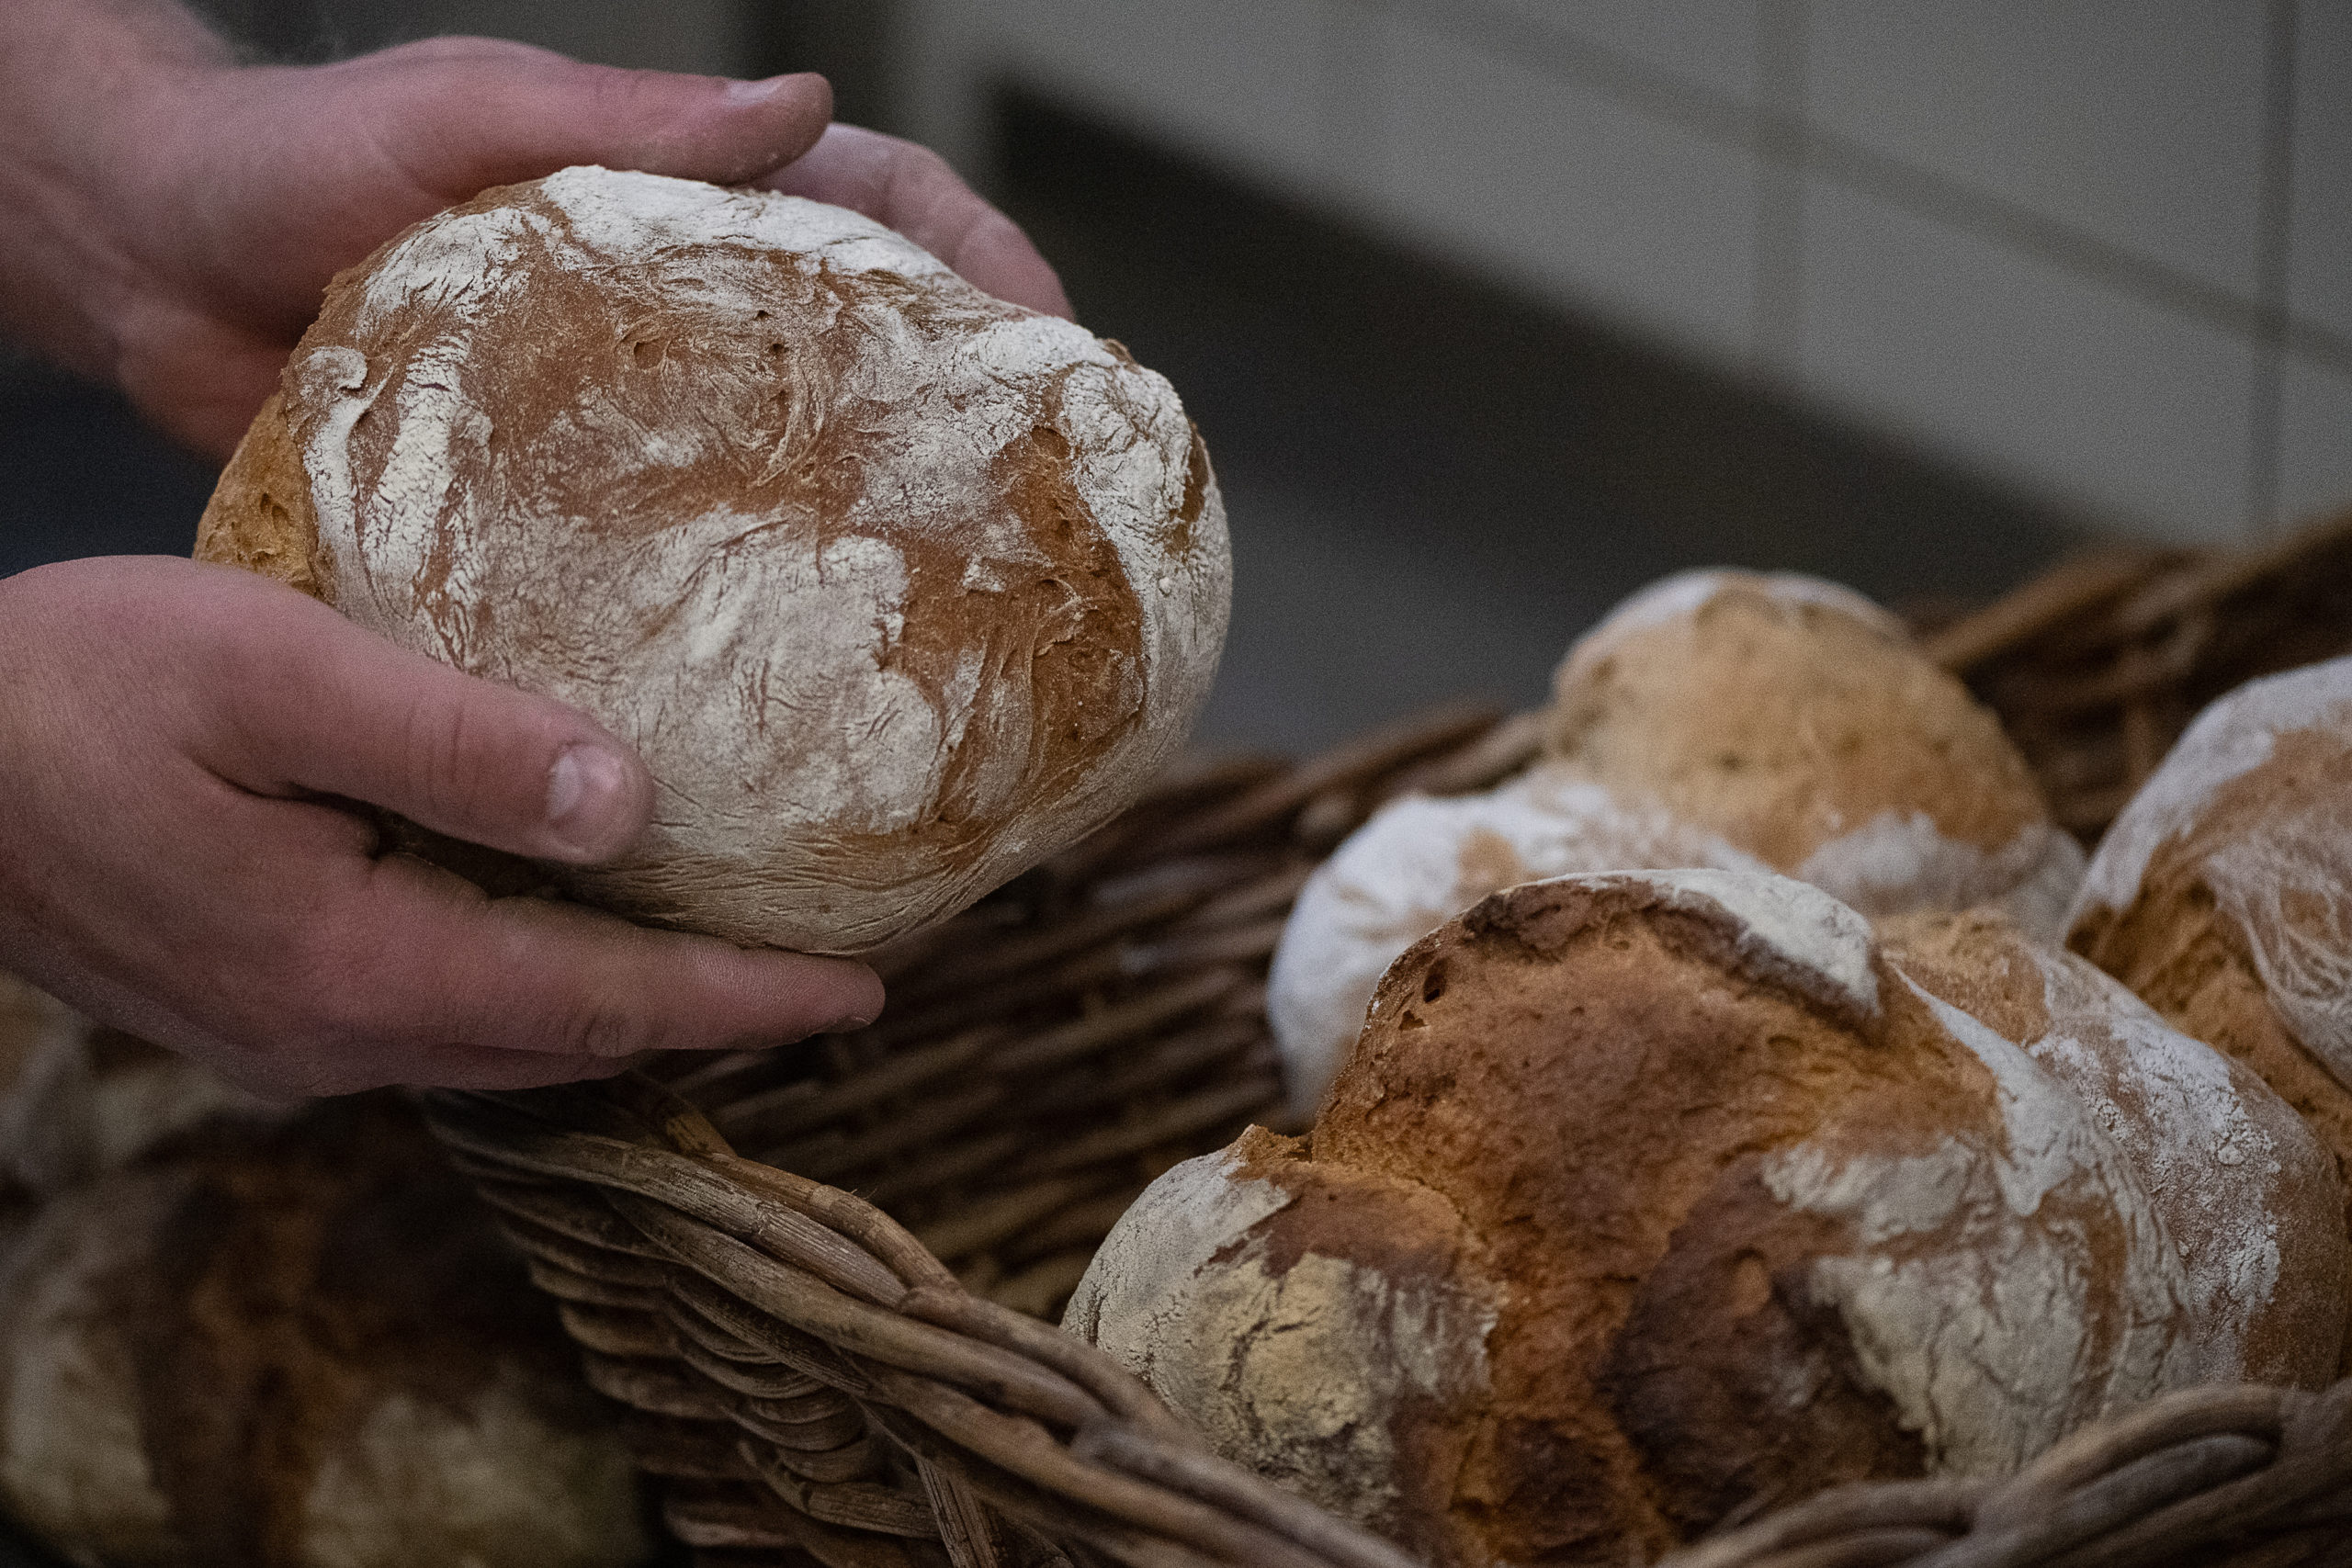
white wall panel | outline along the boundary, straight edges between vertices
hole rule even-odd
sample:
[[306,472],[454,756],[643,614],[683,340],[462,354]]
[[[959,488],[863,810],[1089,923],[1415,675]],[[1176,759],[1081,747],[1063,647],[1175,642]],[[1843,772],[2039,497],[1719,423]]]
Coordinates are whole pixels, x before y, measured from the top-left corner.
[[1529,66],[1408,21],[1395,21],[1386,54],[1389,78],[1377,92],[1389,115],[1382,180],[1400,223],[1424,244],[1461,255],[1571,305],[1613,314],[1717,359],[1743,363],[1750,353],[1755,285],[1756,186],[1753,156],[1646,117]]
[[2292,357],[2287,364],[2282,389],[2278,505],[2281,519],[2291,525],[2320,515],[2352,509],[2352,375]]
[[1810,111],[1816,124],[1919,168],[2015,202],[2144,257],[2251,299],[2257,291],[2259,178],[2262,164],[2265,7],[2246,0],[1812,0],[1807,72]]
[[2292,198],[2289,261],[2289,299],[2291,311],[2352,339],[2352,4],[2343,0],[2306,0],[2299,8],[2300,26],[2296,44]]
[[1515,15],[1674,75],[1732,100],[1749,104],[1757,97],[1760,0],[1490,0],[1497,10]]
[[2144,303],[1965,231],[1924,220],[1871,197],[1816,182],[1808,193],[1803,373],[1808,389],[1862,418],[2018,483],[2063,497],[2104,521],[2145,536],[2216,543],[2244,536],[2255,353],[2244,339]]

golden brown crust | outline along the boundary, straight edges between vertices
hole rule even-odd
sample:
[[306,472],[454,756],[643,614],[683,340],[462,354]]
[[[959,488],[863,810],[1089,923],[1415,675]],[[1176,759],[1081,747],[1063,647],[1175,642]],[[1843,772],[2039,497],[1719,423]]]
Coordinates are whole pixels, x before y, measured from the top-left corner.
[[[1173,753],[1207,689],[1224,622],[1230,558],[1207,455],[1167,384],[1072,324],[992,299],[870,220],[795,198],[585,167],[484,193],[415,227],[334,281],[281,379],[283,425],[257,424],[219,502],[207,549],[264,570],[289,570],[307,525],[319,586],[353,620],[418,653],[582,707],[639,751],[661,799],[648,835],[619,863],[561,871],[567,891],[635,919],[754,944],[854,953],[945,916],[1114,815]],[[307,477],[309,515],[272,513],[278,479]]]
[[1629,799],[1651,799],[1792,874],[1823,844],[1861,828],[1884,812],[1927,812],[1945,838],[1995,852],[2048,817],[2037,784],[1993,716],[1962,685],[1884,626],[1822,602],[1787,597],[1728,573],[1723,585],[1688,613],[1598,634],[1573,652],[1558,674],[1548,746]]
[[[2079,956],[2031,942],[1996,911],[1980,910],[1953,915],[1913,915],[1880,922],[1883,949],[1890,963],[1929,992],[1978,1018],[2070,1084],[2127,1154],[2182,1254],[2206,1329],[2228,1332],[2230,1358],[2206,1369],[2216,1377],[2317,1387],[2336,1372],[2352,1290],[2352,1253],[2343,1228],[2343,1187],[2336,1156],[2309,1116],[2299,1117],[2258,1068],[2293,1043],[2267,1039],[2206,1063],[2192,1058],[2219,1043],[2181,1026],[2199,1013],[2192,999],[2168,1021],[2188,1038],[2166,1032]],[[2209,986],[2251,976],[2226,961],[2205,970]],[[2245,1293],[2267,1280],[2258,1299]],[[2211,925],[2195,942],[2211,943]]]
[[[1908,996],[1894,996],[1880,1026],[1868,1029],[1730,962],[1723,926],[1658,908],[1571,909],[1555,883],[1499,894],[1398,961],[1312,1135],[1314,1160],[1423,1183],[1448,1200],[1487,1247],[1490,1277],[1511,1281],[1489,1344],[1493,1397],[1469,1419],[1469,1458],[1455,1476],[1444,1562],[1549,1562],[1583,1551],[1660,1551],[1796,1466],[1812,1484],[1919,1472],[1922,1450],[1885,1396],[1860,1378],[1842,1334],[1809,1292],[1804,1266],[1849,1239],[1838,1223],[1770,1204],[1756,1183],[1755,1156],[1860,1125],[1891,1143],[1980,1120],[1989,1084],[1974,1063],[1955,1060]],[[1800,1384],[1811,1397],[1793,1404],[1774,1392]]]
[[199,523],[194,559],[235,566],[284,583],[315,598],[333,604],[333,582],[318,558],[318,531],[309,483],[287,423],[282,393],[273,393],[259,412],[221,475]]
[[[2308,1122],[2335,1154],[2348,1186],[2352,1184],[2352,1091],[2302,1040],[2273,1003],[2252,949],[2258,939],[2287,947],[2302,941],[2323,949],[2341,938],[2325,907],[2299,908],[2291,897],[2277,913],[2301,927],[2293,932],[2251,933],[2223,908],[2212,878],[2216,863],[2273,822],[2290,818],[2306,803],[2341,798],[2352,750],[2335,735],[2301,730],[2278,736],[2268,760],[2214,789],[2191,827],[2154,846],[2126,908],[2095,905],[2082,912],[2067,944],[2124,984],[2178,1028],[2245,1062]],[[2312,863],[2305,870],[2324,880],[2327,869]]]

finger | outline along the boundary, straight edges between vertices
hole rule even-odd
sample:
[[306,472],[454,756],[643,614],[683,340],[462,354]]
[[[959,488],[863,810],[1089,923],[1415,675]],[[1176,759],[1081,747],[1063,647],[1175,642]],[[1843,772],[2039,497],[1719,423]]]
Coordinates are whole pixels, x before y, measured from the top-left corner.
[[559,1058],[625,1059],[648,1051],[759,1048],[863,1025],[879,1013],[882,986],[872,971],[852,961],[739,948],[716,939],[642,928],[585,908],[525,897],[492,899],[453,874],[401,854],[369,863],[345,863],[344,885],[311,925],[302,966],[311,978],[299,994],[326,998],[333,1012],[317,1032],[356,1035],[392,1050],[479,1047]]
[[917,144],[856,127],[835,125],[800,159],[756,182],[763,187],[853,209],[899,231],[934,255],[973,285],[1010,302],[1068,319],[1073,313],[1056,273],[1019,228],[971,190],[939,155]]
[[334,1065],[324,1065],[309,1095],[344,1094],[387,1087],[461,1089],[486,1091],[517,1090],[609,1078],[640,1064],[637,1057],[606,1058],[539,1054],[475,1046],[424,1047],[394,1063],[373,1064],[338,1072]]
[[238,785],[263,794],[325,793],[379,805],[444,835],[535,858],[589,864],[616,856],[643,833],[652,808],[652,782],[634,752],[585,714],[560,703],[473,677],[375,637],[313,600],[227,568],[210,569],[217,590],[245,604],[223,606],[221,634],[205,642],[220,719],[199,759]]
[[486,186],[535,178],[572,164],[594,164],[735,185],[800,155],[817,142],[831,115],[831,87],[820,75],[798,73],[754,82],[585,64],[545,51],[488,39],[427,40],[348,62],[368,77],[378,140],[413,183],[445,201],[466,198]]

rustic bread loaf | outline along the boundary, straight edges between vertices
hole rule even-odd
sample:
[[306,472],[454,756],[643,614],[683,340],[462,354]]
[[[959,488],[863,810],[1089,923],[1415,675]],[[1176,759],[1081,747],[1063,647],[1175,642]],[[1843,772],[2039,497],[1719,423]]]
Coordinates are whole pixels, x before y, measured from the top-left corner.
[[2352,1173],[2352,660],[2338,660],[2252,682],[2216,701],[2198,718],[2109,830],[2090,865],[2073,915],[2068,943],[2136,992],[2179,1028],[2245,1062],[2307,1120]]
[[562,875],[580,895],[646,920],[814,952],[857,952],[950,913],[1115,814],[1179,748],[1212,678],[1227,617],[1230,557],[1210,461],[1168,383],[1081,328],[988,298],[904,239],[854,213],[797,198],[591,167],[487,193],[413,228],[334,283],[206,513],[198,554],[279,577],[413,650],[581,705],[640,750],[661,787],[654,830],[627,862]]
[[1533,877],[1643,867],[1771,868],[1813,882],[1868,913],[2002,903],[2036,933],[2055,938],[2082,866],[2081,850],[2052,823],[2024,762],[1987,711],[1917,651],[1898,622],[1849,589],[1802,576],[1703,570],[1667,579],[1626,601],[1571,650],[1557,675],[1557,700],[1547,718],[1553,759],[1489,793],[1439,801],[1410,795],[1384,807],[1303,887],[1274,959],[1268,1004],[1294,1113],[1311,1116],[1357,1037],[1378,976],[1410,942],[1487,894]]
[[1918,650],[1898,621],[1848,589],[1793,575],[1701,570],[1667,579],[1628,600],[1573,649],[1556,674],[1548,748],[1620,796],[1656,803],[1778,869],[1821,887],[1869,916],[2003,903],[2035,934],[2057,935],[2082,871],[2080,847],[2052,820],[2031,773],[1990,711]]
[[397,1098],[325,1101],[282,1121],[217,1120],[47,1204],[0,1271],[0,1509],[78,1562],[282,1568],[447,1568],[465,1562],[529,1568],[624,1568],[648,1551],[630,1460],[579,1372],[558,1323],[470,1193]]
[[1883,961],[1861,916],[1811,886],[1766,874],[1688,871],[1564,877],[1498,893],[1413,946],[1384,976],[1363,1039],[1306,1140],[1252,1132],[1227,1151],[1174,1168],[1136,1203],[1098,1255],[1064,1322],[1138,1372],[1226,1451],[1445,1564],[1641,1560],[1749,1505],[1859,1477],[2005,1470],[2077,1426],[2233,1359],[2273,1364],[2241,1340],[2259,1328],[2204,1320],[2165,1206],[2075,1086]]
[[1381,808],[1310,876],[1297,897],[1272,961],[1267,1005],[1292,1113],[1311,1118],[1353,1046],[1381,974],[1413,942],[1490,893],[1522,883],[1574,873],[1636,867],[1708,866],[1733,869],[1769,869],[1718,838],[1655,806],[1626,802],[1568,767],[1541,763],[1488,792],[1448,798],[1407,795]]
[[2332,1151],[2249,1067],[2171,1027],[2139,998],[2078,955],[2028,936],[1999,912],[1983,909],[1959,914],[1912,914],[1880,923],[1883,952],[1896,971],[2014,1043],[2088,1106],[2154,1201],[2182,1264],[2196,1381],[2315,1385],[2334,1376],[2352,1301],[2352,1244],[2344,1235],[2344,1189]]

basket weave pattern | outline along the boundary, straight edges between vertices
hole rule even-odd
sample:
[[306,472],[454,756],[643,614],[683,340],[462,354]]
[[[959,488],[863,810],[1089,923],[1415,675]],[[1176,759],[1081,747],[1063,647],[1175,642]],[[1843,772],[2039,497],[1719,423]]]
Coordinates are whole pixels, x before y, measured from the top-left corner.
[[[1265,969],[1293,897],[1318,859],[1384,801],[1408,790],[1456,794],[1500,780],[1533,754],[1533,722],[1461,709],[1382,731],[1306,764],[1237,760],[1173,778],[1112,827],[923,939],[881,956],[893,1012],[873,1029],[772,1052],[674,1063],[605,1084],[509,1095],[428,1094],[425,1112],[558,1300],[592,1384],[625,1406],[640,1466],[665,1480],[665,1517],[705,1562],[868,1568],[1227,1564],[1271,1568],[1405,1568],[1400,1551],[1217,1458],[1129,1373],[1047,1324],[1126,1203],[1160,1170],[1282,1114],[1263,1006]],[[2016,1477],[1867,1483],[1787,1504],[1675,1555],[1672,1568],[2137,1568],[2188,1561],[2261,1568],[2352,1562],[2352,1381],[2322,1395],[2244,1386],[2188,1390],[2075,1436]],[[1930,639],[2012,725],[2070,826],[2096,832],[2211,691],[2352,643],[2352,519],[2250,561],[2167,554],[2069,566]]]

